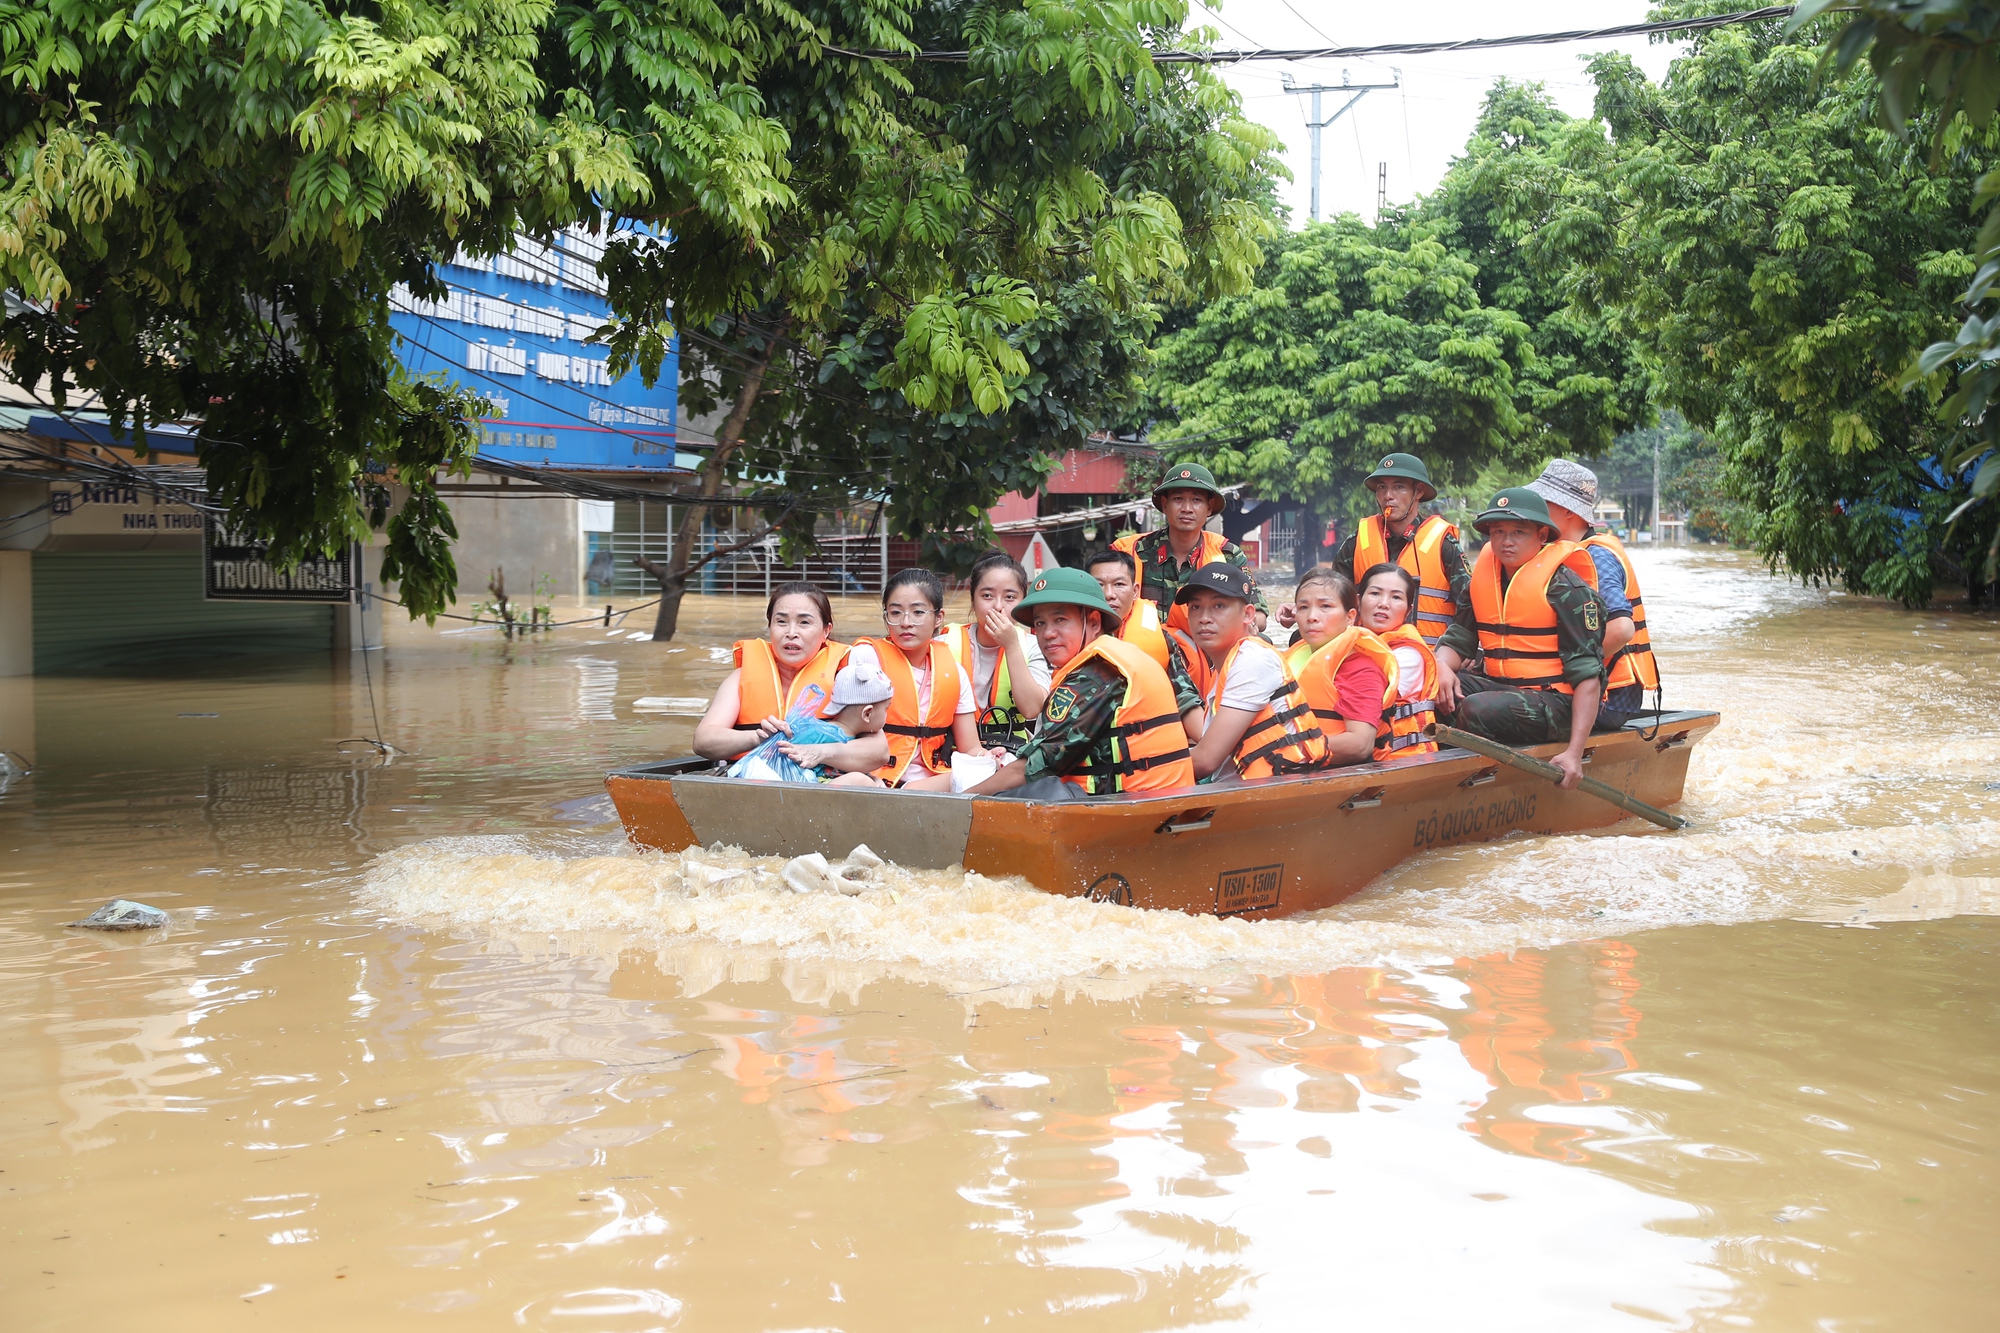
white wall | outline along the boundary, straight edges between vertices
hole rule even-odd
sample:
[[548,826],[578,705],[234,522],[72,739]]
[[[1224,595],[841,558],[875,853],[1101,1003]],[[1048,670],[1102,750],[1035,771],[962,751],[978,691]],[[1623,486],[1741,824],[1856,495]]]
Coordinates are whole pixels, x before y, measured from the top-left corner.
[[551,577],[555,596],[576,597],[582,593],[582,542],[579,525],[579,500],[545,494],[516,497],[459,496],[448,501],[460,536],[453,550],[459,573],[458,590],[461,603],[488,600],[488,582],[495,568],[504,569],[508,597],[525,607],[540,576]]

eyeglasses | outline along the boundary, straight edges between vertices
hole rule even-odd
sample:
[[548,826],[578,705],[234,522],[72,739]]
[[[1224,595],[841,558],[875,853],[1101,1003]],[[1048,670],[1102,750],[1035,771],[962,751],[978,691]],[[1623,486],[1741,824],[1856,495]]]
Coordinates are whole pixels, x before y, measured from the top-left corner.
[[896,625],[911,623],[920,623],[935,617],[937,613],[931,609],[906,610],[899,608],[884,609],[882,618],[885,624]]

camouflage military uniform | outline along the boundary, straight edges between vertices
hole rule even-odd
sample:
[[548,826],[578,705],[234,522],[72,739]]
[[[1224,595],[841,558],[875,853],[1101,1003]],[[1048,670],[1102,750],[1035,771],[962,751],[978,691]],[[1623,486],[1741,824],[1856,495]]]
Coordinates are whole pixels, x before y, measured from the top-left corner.
[[[1469,603],[1470,572],[1459,544],[1456,540],[1447,537],[1440,546],[1440,561],[1447,579],[1452,601],[1455,606],[1464,607]],[[1353,568],[1357,536],[1351,535],[1339,544],[1332,562],[1334,568],[1352,577],[1357,573]],[[1387,541],[1390,561],[1398,560],[1409,539],[1393,533],[1388,534]]]
[[1176,709],[1183,716],[1191,710],[1204,706],[1204,700],[1193,683],[1190,669],[1179,641],[1169,636],[1168,641],[1169,662],[1167,672],[1176,700]]
[[[1155,603],[1164,619],[1172,609],[1177,595],[1187,579],[1198,566],[1194,558],[1183,564],[1172,555],[1168,531],[1162,530],[1140,535],[1133,552],[1135,561],[1140,567],[1141,582],[1140,595]],[[1225,542],[1220,557],[1221,562],[1248,569],[1247,554],[1234,542]]]
[[[1458,677],[1465,696],[1451,720],[1454,725],[1512,746],[1568,741],[1572,719],[1572,696],[1556,690],[1525,689],[1464,669]],[[1548,599],[1556,615],[1564,679],[1573,685],[1604,676],[1603,643],[1604,605],[1596,592],[1569,570],[1559,568],[1549,584]],[[1476,621],[1469,594],[1459,601],[1453,623],[1441,638],[1439,648],[1451,648],[1464,661],[1471,662],[1480,651]],[[1600,729],[1616,729],[1626,717],[1625,713],[1600,714]]]
[[1069,673],[1047,699],[1032,736],[1020,754],[1027,781],[1073,774],[1087,763],[1109,767],[1118,762],[1109,733],[1126,685],[1124,677],[1108,663],[1093,659]]

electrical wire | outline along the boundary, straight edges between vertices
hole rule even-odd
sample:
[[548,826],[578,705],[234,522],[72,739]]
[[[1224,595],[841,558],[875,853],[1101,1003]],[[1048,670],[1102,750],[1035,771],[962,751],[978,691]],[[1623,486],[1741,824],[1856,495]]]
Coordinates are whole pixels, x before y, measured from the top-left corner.
[[1330,43],[1334,43],[1338,40],[1315,24],[1293,5],[1290,0],[1280,0],[1285,8],[1291,12],[1314,33]]
[[[1783,5],[1689,18],[1580,30],[1498,37],[1340,47],[1284,49],[1263,48],[1229,51],[1158,50],[1151,53],[1157,64],[1229,64],[1263,61],[1301,61],[1327,59],[1359,59],[1372,56],[1433,54],[1564,43],[1623,37],[1702,32],[1725,27],[1784,19],[1793,13],[1795,6]],[[937,50],[909,52],[884,49],[850,49],[827,45],[820,48],[828,53],[885,62],[967,63],[974,54],[968,50]]]

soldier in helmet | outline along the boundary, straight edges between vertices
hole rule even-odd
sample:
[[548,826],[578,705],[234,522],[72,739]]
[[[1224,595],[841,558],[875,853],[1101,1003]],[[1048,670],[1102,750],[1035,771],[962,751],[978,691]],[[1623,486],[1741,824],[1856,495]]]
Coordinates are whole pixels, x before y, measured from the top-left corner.
[[[1469,579],[1466,596],[1437,649],[1438,704],[1460,728],[1509,745],[1567,744],[1550,762],[1563,771],[1565,789],[1578,785],[1586,741],[1598,721],[1604,685],[1604,606],[1596,590],[1597,568],[1586,547],[1563,540],[1546,500],[1531,488],[1502,489],[1473,524],[1487,539]],[[1477,657],[1479,672],[1466,668]]]
[[1332,564],[1360,585],[1368,571],[1383,563],[1396,563],[1417,577],[1420,588],[1410,623],[1434,649],[1464,600],[1468,575],[1456,528],[1438,515],[1422,515],[1420,506],[1437,495],[1424,463],[1413,454],[1393,453],[1384,456],[1365,482],[1375,498],[1380,513],[1363,519],[1356,532],[1338,547]]
[[1155,604],[1161,620],[1175,630],[1187,630],[1187,608],[1174,600],[1191,575],[1207,564],[1223,562],[1248,570],[1247,553],[1220,534],[1206,531],[1206,524],[1222,511],[1226,498],[1209,470],[1198,464],[1179,464],[1169,469],[1152,494],[1153,505],[1166,517],[1165,529],[1121,537],[1110,548],[1131,555],[1138,568],[1141,597]]
[[973,795],[996,795],[1017,790],[1036,800],[1192,787],[1195,777],[1176,691],[1166,672],[1145,649],[1117,637],[1121,619],[1094,578],[1082,570],[1057,568],[1037,576],[1010,614],[1033,631],[1054,674],[1035,728],[1019,758],[968,791]]

